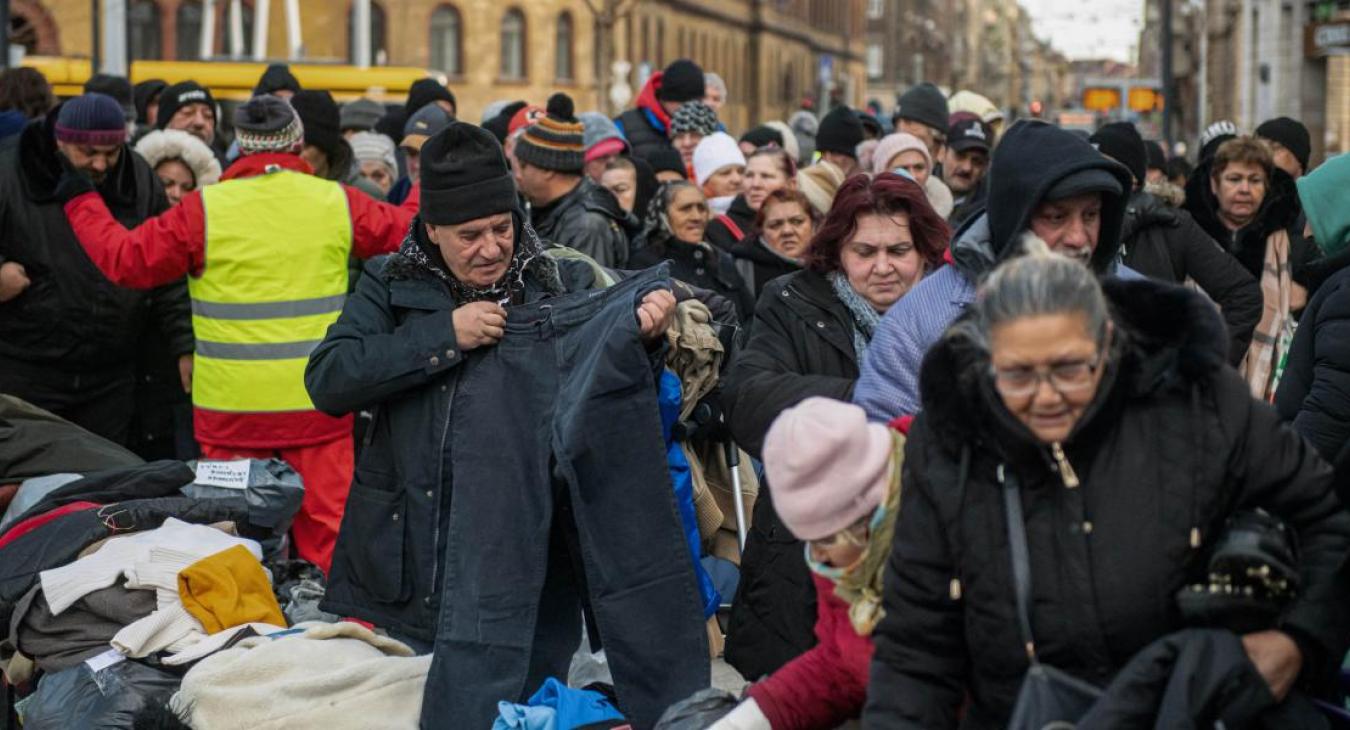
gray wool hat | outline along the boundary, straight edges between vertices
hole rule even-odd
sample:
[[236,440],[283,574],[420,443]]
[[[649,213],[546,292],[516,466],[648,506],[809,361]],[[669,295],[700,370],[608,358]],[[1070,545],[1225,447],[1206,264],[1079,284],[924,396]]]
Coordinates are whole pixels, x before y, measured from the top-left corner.
[[624,139],[615,123],[607,116],[598,112],[584,112],[579,114],[578,119],[583,123],[583,146],[588,150],[597,144],[608,139]]
[[299,116],[289,103],[276,96],[266,94],[254,97],[235,110],[233,121],[236,133],[236,140],[243,154],[298,151],[304,134],[304,128]]
[[918,122],[946,134],[950,123],[947,99],[935,85],[929,82],[922,82],[912,87],[901,95],[894,117]]
[[385,113],[385,109],[379,103],[368,99],[362,98],[347,103],[341,107],[340,116],[340,130],[345,131],[349,130],[368,131],[373,130],[376,124]]

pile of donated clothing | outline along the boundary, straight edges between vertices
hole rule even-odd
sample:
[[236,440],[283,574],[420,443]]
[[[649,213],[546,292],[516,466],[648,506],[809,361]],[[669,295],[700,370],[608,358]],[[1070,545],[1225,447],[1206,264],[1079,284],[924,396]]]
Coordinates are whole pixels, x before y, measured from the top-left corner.
[[[235,728],[294,727],[320,721],[329,730],[350,726],[356,716],[387,718],[392,726],[415,727],[429,657],[415,658],[405,645],[317,611],[323,577],[309,565],[287,559],[287,529],[303,498],[303,487],[294,470],[276,459],[217,462],[143,461],[130,452],[23,401],[0,394],[0,667],[4,676],[7,718],[28,729],[172,727]],[[321,697],[326,686],[336,695],[360,698],[360,713],[336,703],[285,701],[286,697]]]

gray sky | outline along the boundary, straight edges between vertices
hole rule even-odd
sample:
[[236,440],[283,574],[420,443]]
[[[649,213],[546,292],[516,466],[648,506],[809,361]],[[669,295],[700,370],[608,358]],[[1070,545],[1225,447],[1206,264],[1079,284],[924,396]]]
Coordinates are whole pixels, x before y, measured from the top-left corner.
[[1143,0],[1022,0],[1022,4],[1031,13],[1033,31],[1039,38],[1046,40],[1071,59],[1106,58],[1127,62],[1135,62],[1131,49],[1137,44],[1143,9]]

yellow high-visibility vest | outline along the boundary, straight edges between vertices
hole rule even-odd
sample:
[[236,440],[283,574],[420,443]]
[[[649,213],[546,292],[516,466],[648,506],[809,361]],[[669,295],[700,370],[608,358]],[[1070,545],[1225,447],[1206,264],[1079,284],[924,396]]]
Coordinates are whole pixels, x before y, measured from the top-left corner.
[[195,406],[216,411],[242,413],[306,411],[315,409],[302,382],[307,359],[343,309],[348,283],[348,259],[352,244],[352,228],[345,190],[338,183],[284,169],[253,177],[226,181],[202,189],[206,234],[205,263],[201,276],[188,278],[196,346],[192,395]]

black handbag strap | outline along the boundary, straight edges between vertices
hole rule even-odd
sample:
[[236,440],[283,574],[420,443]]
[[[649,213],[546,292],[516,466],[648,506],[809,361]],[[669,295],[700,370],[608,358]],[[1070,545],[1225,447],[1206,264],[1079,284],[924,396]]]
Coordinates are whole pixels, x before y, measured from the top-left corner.
[[998,465],[998,479],[1002,486],[1016,596],[1019,623],[1024,644],[1029,660],[1033,665],[1038,663],[1030,618],[1031,596],[1031,580],[1028,548],[1019,487],[1014,477],[1006,473],[1004,465]]

